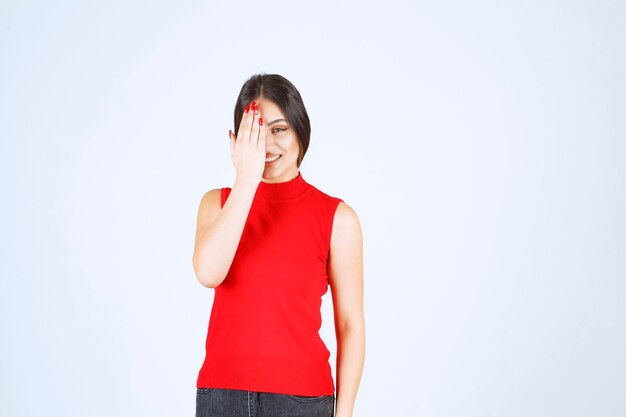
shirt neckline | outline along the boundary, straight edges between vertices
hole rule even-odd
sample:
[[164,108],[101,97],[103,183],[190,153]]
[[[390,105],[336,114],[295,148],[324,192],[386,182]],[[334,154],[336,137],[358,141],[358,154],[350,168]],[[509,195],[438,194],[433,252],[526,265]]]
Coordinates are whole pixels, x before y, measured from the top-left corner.
[[305,193],[310,187],[310,186],[304,179],[301,172],[298,169],[298,175],[292,179],[286,181],[275,183],[271,183],[260,181],[256,192],[255,197],[265,200],[287,200],[296,198]]

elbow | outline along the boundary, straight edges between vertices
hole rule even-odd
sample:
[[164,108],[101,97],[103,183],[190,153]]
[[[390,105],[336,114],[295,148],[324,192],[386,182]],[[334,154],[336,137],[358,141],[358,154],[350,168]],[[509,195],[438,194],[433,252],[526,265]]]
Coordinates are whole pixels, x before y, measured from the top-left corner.
[[359,334],[365,334],[365,324],[361,322],[359,323],[355,323],[340,325],[336,330],[338,334],[346,335]]
[[196,277],[199,283],[203,286],[207,288],[215,288],[216,286],[213,280],[212,280],[208,277],[204,275],[200,275],[196,274]]
[[221,279],[216,279],[214,274],[200,274],[196,273],[196,278],[200,284],[204,287],[210,288],[214,288],[221,284],[223,280]]
[[219,285],[218,281],[214,279],[214,274],[210,273],[206,267],[199,265],[194,254],[192,261],[194,272],[196,276],[197,281],[203,286],[209,288],[214,288]]
[[196,277],[199,283],[205,287],[208,288],[214,288],[218,286],[222,281],[223,280],[220,280],[216,279],[214,274],[204,273],[196,273]]
[[342,319],[337,319],[335,323],[336,330],[338,333],[345,334],[365,333],[365,328],[366,328],[364,315],[361,313],[353,316]]

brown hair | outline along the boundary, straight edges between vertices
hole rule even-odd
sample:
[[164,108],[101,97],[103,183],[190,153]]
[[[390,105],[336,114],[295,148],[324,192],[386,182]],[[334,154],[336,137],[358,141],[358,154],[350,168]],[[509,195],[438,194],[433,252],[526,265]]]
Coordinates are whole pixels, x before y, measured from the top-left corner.
[[308,115],[300,94],[294,85],[284,77],[278,74],[255,74],[248,79],[243,85],[236,102],[234,111],[235,135],[237,135],[240,123],[244,112],[245,106],[255,99],[262,98],[272,101],[281,109],[288,123],[295,133],[299,143],[299,154],[297,160],[297,166],[299,167],[306,152],[309,146],[311,129]]

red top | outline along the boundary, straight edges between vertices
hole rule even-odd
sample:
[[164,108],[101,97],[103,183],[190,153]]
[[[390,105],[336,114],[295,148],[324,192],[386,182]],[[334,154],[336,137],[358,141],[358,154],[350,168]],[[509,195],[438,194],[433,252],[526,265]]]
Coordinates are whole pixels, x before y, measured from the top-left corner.
[[[327,270],[332,226],[335,211],[341,199],[327,195],[305,181],[299,171],[297,178],[281,183],[259,183],[231,266],[223,282],[215,288],[206,342],[206,356],[197,380],[197,388],[223,388],[296,395],[313,396],[333,394],[335,389],[329,362],[330,353],[318,333],[321,326],[321,297],[327,292],[329,283]],[[225,202],[232,188],[222,188],[221,207]]]

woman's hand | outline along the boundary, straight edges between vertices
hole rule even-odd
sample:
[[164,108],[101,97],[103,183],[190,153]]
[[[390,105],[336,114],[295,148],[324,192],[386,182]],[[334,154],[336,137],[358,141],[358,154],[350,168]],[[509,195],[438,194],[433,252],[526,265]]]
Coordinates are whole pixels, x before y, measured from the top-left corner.
[[238,131],[238,137],[229,131],[231,158],[236,171],[237,181],[257,186],[261,180],[265,166],[265,130],[258,106],[254,101],[246,106]]

